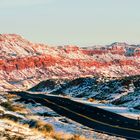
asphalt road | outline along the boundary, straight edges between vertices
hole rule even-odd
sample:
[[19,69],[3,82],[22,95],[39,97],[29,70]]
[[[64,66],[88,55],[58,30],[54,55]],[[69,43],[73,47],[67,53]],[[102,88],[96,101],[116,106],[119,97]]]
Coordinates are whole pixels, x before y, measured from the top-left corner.
[[140,140],[140,125],[138,121],[136,120],[130,119],[114,113],[95,107],[82,103],[81,103],[71,100],[70,99],[57,96],[52,96],[41,94],[30,94],[26,92],[8,92],[13,94],[17,94],[22,97],[20,98],[23,100],[32,100],[50,108],[59,114],[66,117],[71,119],[84,125],[98,132],[100,132],[112,135],[117,136],[123,137],[127,139],[138,140]]

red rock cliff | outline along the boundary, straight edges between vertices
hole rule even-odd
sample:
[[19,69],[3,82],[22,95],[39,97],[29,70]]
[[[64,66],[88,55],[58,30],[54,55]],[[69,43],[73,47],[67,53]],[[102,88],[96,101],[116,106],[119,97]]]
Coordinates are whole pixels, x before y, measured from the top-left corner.
[[16,89],[17,87],[20,89],[29,87],[33,85],[42,80],[49,78],[74,78],[84,76],[90,76],[97,75],[114,77],[132,75],[140,74],[140,46],[136,45],[129,45],[125,43],[115,43],[109,46],[101,46],[99,47],[95,46],[88,48],[82,48],[75,46],[62,46],[54,47],[41,44],[35,44],[28,41],[22,38],[21,36],[13,34],[5,34],[0,36],[0,83],[1,81],[0,88],[1,90],[6,89]]

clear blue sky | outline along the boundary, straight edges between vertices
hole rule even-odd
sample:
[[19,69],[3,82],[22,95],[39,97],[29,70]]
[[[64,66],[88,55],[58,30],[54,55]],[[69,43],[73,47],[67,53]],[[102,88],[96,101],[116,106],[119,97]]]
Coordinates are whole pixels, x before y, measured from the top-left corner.
[[0,33],[14,33],[19,34],[23,36],[29,40],[36,42],[41,42],[46,43],[52,45],[56,45],[73,44],[83,46],[88,46],[98,44],[109,44],[117,41],[121,42],[136,43],[140,43],[140,0],[0,0]]

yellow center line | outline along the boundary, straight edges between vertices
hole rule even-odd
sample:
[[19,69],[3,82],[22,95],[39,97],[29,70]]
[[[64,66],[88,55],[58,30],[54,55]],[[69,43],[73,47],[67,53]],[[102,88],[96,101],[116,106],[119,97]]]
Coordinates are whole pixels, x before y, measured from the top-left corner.
[[[129,131],[139,132],[140,133],[140,130],[131,129],[131,128],[124,128],[124,127],[120,127],[120,126],[114,126],[114,125],[111,125],[103,122],[100,122],[100,121],[96,120],[71,110],[65,107],[64,107],[63,106],[59,105],[46,99],[43,99],[44,100],[61,108],[65,109],[66,110],[73,113],[77,115],[87,119],[94,122],[95,122],[115,128],[123,129],[123,130],[129,130]],[[42,98],[41,98],[42,99]]]
[[136,130],[134,129],[128,128],[117,126],[112,125],[102,122],[99,121],[94,119],[81,114],[71,110],[67,108],[57,104],[46,99],[38,97],[33,97],[35,96],[27,95],[33,98],[37,98],[42,99],[48,102],[49,103],[54,104],[54,105],[59,107],[60,108],[64,109],[70,112],[82,117],[94,122],[104,125],[114,128],[126,130],[137,132],[139,132],[140,134],[140,130]]

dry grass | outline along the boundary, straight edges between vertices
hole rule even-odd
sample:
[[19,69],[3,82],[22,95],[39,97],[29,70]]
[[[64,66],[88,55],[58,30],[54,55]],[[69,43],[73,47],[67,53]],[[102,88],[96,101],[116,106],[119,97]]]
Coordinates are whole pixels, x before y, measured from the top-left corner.
[[88,140],[83,136],[76,135],[68,134],[61,132],[62,133],[58,132],[60,133],[54,133],[53,136],[50,136],[56,140]]
[[88,101],[90,102],[94,102],[96,100],[92,98],[89,98]]
[[11,94],[5,94],[6,99],[9,101],[14,99],[18,97],[17,95]]
[[40,121],[32,120],[35,122],[33,127],[39,131],[44,132],[51,133],[49,132],[54,132],[54,129],[52,125],[47,123],[43,121],[38,120]]
[[14,104],[10,101],[8,102],[4,102],[0,104],[2,106],[9,111],[11,111],[23,114],[27,114],[29,111],[24,107],[22,105]]
[[7,102],[4,102],[0,103],[0,105],[4,107],[6,110],[16,112],[22,114],[28,114],[29,112],[30,111],[23,106],[24,105],[18,104],[14,104],[14,99],[15,99],[19,96],[10,94],[6,94],[4,95],[7,100]]
[[6,109],[10,111],[15,111],[11,102],[10,101],[8,102],[4,102],[0,104],[2,106]]
[[0,115],[3,115],[4,114],[4,110],[0,110]]
[[73,136],[71,134],[67,134],[63,132],[54,132],[56,133],[51,133],[51,135],[50,136],[56,140],[68,140]]
[[45,138],[43,134],[42,134],[38,131],[34,131],[28,127],[30,126],[26,124],[25,125],[15,122],[11,120],[6,119],[2,119],[2,121],[4,124],[2,125],[5,125],[1,128],[0,126],[0,140],[22,140],[27,139],[25,140],[30,140],[34,139],[35,140],[35,138],[38,139],[38,138],[43,139]]
[[5,132],[0,133],[0,136],[2,136],[1,140],[24,140],[24,137],[22,136],[14,135],[10,135],[10,133],[9,133],[5,131]]
[[[88,140],[85,137],[77,135],[67,134],[63,132],[55,132],[54,127],[52,125],[40,120],[36,120],[38,119],[37,116],[35,116],[31,114],[28,117],[27,113],[29,113],[29,110],[23,106],[19,104],[15,104],[13,103],[13,99],[17,97],[17,96],[9,94],[6,95],[7,101],[8,102],[4,102],[0,104],[2,106],[7,110],[10,111],[16,112],[22,114],[26,114],[26,116],[29,120],[33,120],[35,122],[33,127],[30,127],[30,124],[26,124],[24,125],[19,123],[19,118],[11,114],[4,114],[4,111],[2,110],[0,110],[0,114],[2,114],[2,118],[4,121],[5,119],[7,123],[12,124],[10,125],[17,127],[20,131],[20,127],[22,129],[29,129],[32,133],[32,134],[36,136],[36,135],[40,135],[47,138],[45,139],[48,140],[48,137],[50,137],[56,140]],[[9,131],[9,132],[14,130],[8,130],[3,134],[5,135],[4,137],[10,140],[23,140],[25,137],[24,133],[19,135],[17,134],[16,134],[12,136],[8,135],[10,133],[6,133]]]
[[16,115],[10,114],[3,114],[2,118],[14,121],[15,122],[21,121],[20,120],[21,118],[14,116]]
[[84,136],[74,135],[75,136],[71,136],[73,137],[68,140],[87,140]]
[[34,131],[38,131],[44,135],[44,136],[48,136],[56,140],[88,140],[83,136],[69,134],[67,134],[63,132],[55,132],[53,126],[52,125],[47,123],[43,121],[39,121],[41,120],[38,121],[37,120],[33,129]]
[[38,120],[39,118],[39,116],[35,114],[30,114],[26,115],[26,118],[29,120]]
[[[22,140],[27,136],[24,134],[24,130],[25,132],[30,130],[32,132],[29,132],[28,137],[29,135],[30,134],[35,136],[39,135],[45,138],[47,139],[45,140],[48,140],[48,138],[52,138],[56,140],[88,140],[85,137],[77,135],[67,134],[63,132],[55,132],[53,126],[43,121],[36,121],[36,123],[34,127],[32,128],[30,128],[28,124],[26,124],[24,125],[17,122],[11,121],[13,120],[3,119],[6,123],[11,125],[12,126],[11,128],[13,129],[5,129],[5,136],[3,137],[12,138],[8,140]],[[16,131],[14,132],[13,127],[18,128],[18,132]],[[7,134],[11,134],[9,133],[15,133],[14,136],[11,136]]]
[[25,107],[21,105],[16,104],[14,105],[13,106],[14,111],[21,114],[25,114],[29,113],[29,110],[25,108]]

